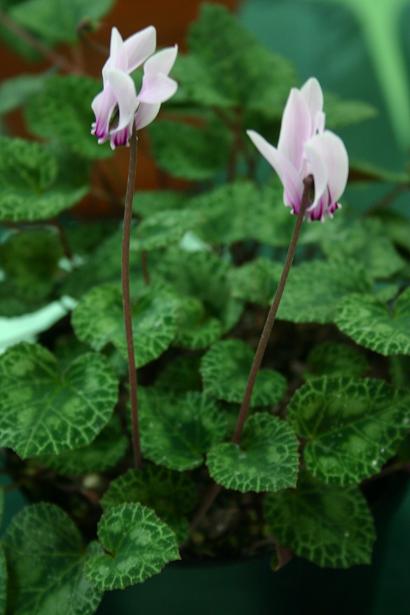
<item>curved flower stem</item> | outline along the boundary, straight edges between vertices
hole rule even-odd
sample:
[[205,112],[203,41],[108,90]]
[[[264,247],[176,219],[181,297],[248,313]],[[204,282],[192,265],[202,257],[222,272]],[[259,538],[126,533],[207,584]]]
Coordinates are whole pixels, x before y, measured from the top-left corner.
[[[233,436],[231,441],[236,444],[239,444],[243,429],[245,423],[249,413],[251,399],[258,372],[260,368],[273,327],[295,254],[298,241],[304,218],[305,212],[311,201],[311,195],[313,187],[313,178],[310,174],[304,181],[304,191],[301,206],[295,224],[289,246],[285,262],[274,298],[258,343],[251,368],[249,373],[248,380]],[[203,501],[191,524],[191,531],[195,529],[207,512],[222,489],[223,488],[214,482],[207,491]]]
[[134,128],[130,141],[130,152],[128,176],[124,210],[123,234],[122,249],[122,284],[123,306],[125,330],[127,346],[131,413],[132,439],[135,465],[138,469],[142,467],[138,414],[138,389],[133,336],[132,315],[130,292],[130,241],[132,217],[132,207],[135,185],[137,153],[137,132]]

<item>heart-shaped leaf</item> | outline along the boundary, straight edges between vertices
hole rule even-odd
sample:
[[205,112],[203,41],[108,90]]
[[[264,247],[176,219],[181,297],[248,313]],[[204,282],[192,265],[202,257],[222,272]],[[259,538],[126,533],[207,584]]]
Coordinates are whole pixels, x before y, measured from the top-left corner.
[[[204,355],[201,364],[201,373],[203,380],[205,394],[227,402],[241,403],[245,391],[254,353],[247,344],[239,340],[230,339],[218,342]],[[263,369],[258,372],[251,400],[251,407],[273,405],[277,404],[283,397],[287,387],[286,379],[278,372],[274,370]]]
[[367,371],[369,366],[365,356],[357,349],[346,344],[334,342],[324,342],[314,347],[307,357],[307,372],[304,374],[306,378],[321,376],[339,376],[360,377]]
[[367,278],[364,270],[353,262],[311,261],[292,268],[279,309],[278,317],[284,320],[301,323],[326,323],[334,321],[340,304],[345,297],[355,293],[367,293],[370,289],[370,283]]
[[118,396],[118,383],[104,357],[89,352],[75,359],[68,367],[61,368],[52,354],[42,346],[26,343],[22,343],[9,349],[0,359],[0,445],[12,448],[23,458],[48,454],[58,454],[64,450],[77,448],[89,444],[109,421]]
[[183,471],[200,466],[203,462],[205,454],[213,444],[223,439],[226,434],[227,426],[226,417],[211,400],[196,392],[190,392],[183,395],[171,395],[161,390],[150,388],[140,388],[139,394],[140,412],[141,442],[144,456],[157,464],[174,470]]
[[180,558],[175,534],[152,510],[138,503],[127,503],[110,507],[102,516],[98,526],[98,538],[101,546],[99,550],[88,559],[86,566],[86,573],[93,586],[100,590],[123,589],[131,585],[142,582],[154,575],[159,573],[166,564]]
[[137,502],[154,510],[159,517],[167,523],[176,534],[180,543],[186,539],[188,531],[187,517],[194,509],[197,499],[197,491],[195,483],[187,474],[173,471],[145,462],[143,470],[130,470],[111,482],[101,501],[102,508],[107,509],[112,506],[129,502]]
[[270,306],[283,268],[282,264],[269,260],[271,259],[261,257],[239,267],[234,268],[229,273],[233,296],[244,301],[265,307]]
[[370,564],[373,545],[376,537],[373,520],[365,499],[358,488],[341,489],[321,484],[305,476],[296,490],[286,490],[276,494],[268,494],[264,503],[265,516],[268,527],[280,544],[291,549],[297,555],[305,558],[320,566],[332,568],[348,568],[353,565]]
[[223,443],[215,445],[208,454],[207,463],[210,474],[215,481],[226,488],[243,492],[252,491],[258,492],[273,491],[296,486],[298,470],[298,442],[295,434],[289,425],[284,421],[267,413],[257,413],[250,417],[246,422],[240,445],[232,443]]
[[169,190],[149,190],[147,191],[138,191],[133,200],[133,211],[135,215],[143,216],[143,218],[157,214],[163,211],[178,210],[184,208],[186,204],[187,198],[184,193],[178,190],[173,191]]
[[[178,302],[172,294],[159,288],[150,287],[141,291],[132,301],[133,331],[137,366],[141,367],[158,358],[170,345],[176,334]],[[82,341],[88,344],[95,350],[101,350],[111,343],[125,358],[127,354],[121,288],[116,284],[104,284],[93,289],[82,298],[72,315],[72,323],[77,337]]]
[[155,250],[179,243],[186,232],[191,231],[200,225],[203,218],[200,212],[188,210],[166,210],[151,214],[143,219],[132,239],[131,245],[131,249],[149,251]]
[[14,222],[43,220],[55,217],[59,213],[77,203],[88,191],[87,186],[68,186],[58,182],[58,163],[56,158],[48,148],[42,144],[15,138],[0,137],[0,181],[2,188],[0,195],[0,219]]
[[41,503],[26,507],[14,517],[6,533],[4,541],[10,576],[10,585],[13,589],[9,611],[16,615],[49,614],[59,612],[69,615],[93,615],[103,595],[87,579],[84,574],[84,565],[89,555],[84,546],[80,533],[67,514],[53,504]]
[[313,379],[296,391],[288,407],[288,418],[298,434],[305,440],[304,457],[308,471],[319,479],[327,483],[343,486],[355,484],[379,471],[383,464],[394,454],[397,447],[410,425],[410,410],[408,401],[398,394],[382,380],[322,377]]
[[374,351],[387,356],[391,355],[410,354],[410,289],[406,289],[399,297],[392,308],[370,295],[348,297],[341,305],[335,321],[339,329],[359,344]]

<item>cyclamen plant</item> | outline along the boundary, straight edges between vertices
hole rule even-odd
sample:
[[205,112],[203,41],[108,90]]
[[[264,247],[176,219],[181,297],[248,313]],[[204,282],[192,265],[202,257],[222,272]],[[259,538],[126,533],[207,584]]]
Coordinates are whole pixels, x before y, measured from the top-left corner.
[[[240,560],[252,556],[271,559],[277,569],[293,558],[304,558],[320,567],[343,568],[370,563],[376,537],[371,496],[382,497],[387,475],[407,472],[410,411],[406,366],[410,350],[410,302],[407,273],[409,259],[408,222],[378,203],[365,215],[355,211],[355,194],[344,196],[350,166],[345,145],[332,130],[372,116],[375,111],[362,103],[340,100],[324,92],[315,77],[296,89],[297,78],[290,62],[267,51],[224,8],[206,4],[188,36],[188,53],[177,55],[177,46],[156,51],[156,30],[152,25],[124,40],[115,27],[101,80],[85,76],[85,66],[72,66],[68,74],[47,74],[22,105],[27,126],[42,142],[0,137],[0,200],[2,277],[0,287],[2,315],[16,317],[51,305],[60,309],[59,321],[4,349],[0,357],[0,443],[4,448],[4,468],[26,501],[3,535],[0,557],[0,604],[15,615],[98,612],[103,593],[141,583],[175,561]],[[162,176],[185,180],[180,189],[139,190],[134,195],[139,135],[144,142],[138,153],[142,160],[149,145]],[[116,148],[130,145],[126,201],[112,183],[105,158],[117,157]],[[394,175],[350,163],[351,180],[395,181],[393,193],[409,188],[406,173]],[[98,213],[103,200],[114,207],[112,219],[82,221],[74,209],[87,194]],[[66,72],[69,60],[52,51],[51,62]],[[275,170],[265,180],[262,155]]]

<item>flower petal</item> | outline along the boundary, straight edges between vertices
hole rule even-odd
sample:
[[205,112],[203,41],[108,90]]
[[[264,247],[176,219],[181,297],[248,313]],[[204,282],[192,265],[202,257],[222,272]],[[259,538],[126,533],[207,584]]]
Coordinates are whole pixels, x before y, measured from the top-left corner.
[[124,41],[123,48],[127,58],[127,66],[128,72],[131,72],[143,63],[148,57],[154,53],[156,46],[156,29],[152,25],[131,36]]
[[327,167],[328,183],[331,204],[337,203],[344,191],[347,183],[349,167],[348,155],[343,142],[337,135],[330,131],[325,132],[317,135],[311,139],[310,143],[314,143],[314,148]]
[[312,136],[312,123],[309,109],[304,98],[299,90],[293,88],[290,93],[283,115],[280,134],[277,148],[281,155],[289,160],[297,171],[301,171],[303,162],[303,148],[305,141]]
[[314,178],[315,195],[313,203],[307,208],[313,210],[327,190],[328,182],[328,167],[323,157],[323,153],[321,145],[321,135],[316,135],[305,143],[305,155],[307,162],[306,175],[312,174]]
[[109,84],[106,84],[102,92],[97,95],[92,102],[91,106],[95,116],[96,120],[92,127],[92,134],[96,135],[99,140],[105,141],[108,137],[110,121],[116,104],[116,98]]
[[286,196],[287,204],[295,208],[299,207],[301,198],[303,191],[303,183],[301,177],[292,164],[281,152],[270,144],[260,135],[256,131],[249,130],[246,132],[256,147],[274,169],[278,175],[284,187]]
[[163,74],[160,73],[152,76],[144,76],[143,83],[140,93],[138,95],[139,100],[144,103],[153,104],[161,103],[172,97],[175,93],[178,87],[177,82]]
[[312,124],[312,135],[317,131],[323,131],[324,127],[323,102],[323,93],[320,84],[316,78],[310,78],[305,82],[300,91],[309,110]]
[[178,47],[176,44],[175,46],[166,48],[158,52],[146,61],[144,67],[144,74],[149,75],[154,75],[158,73],[161,73],[165,75],[168,75],[172,68],[176,60],[177,55],[178,51]]
[[125,128],[133,120],[138,104],[138,100],[136,94],[135,85],[133,79],[128,75],[122,71],[114,69],[109,69],[106,74],[108,83],[111,87],[117,102],[119,110],[119,121],[117,126],[111,132],[113,133],[118,132]]
[[136,113],[135,120],[135,125],[137,130],[141,130],[152,122],[157,116],[159,112],[160,108],[160,103],[154,104],[140,103]]

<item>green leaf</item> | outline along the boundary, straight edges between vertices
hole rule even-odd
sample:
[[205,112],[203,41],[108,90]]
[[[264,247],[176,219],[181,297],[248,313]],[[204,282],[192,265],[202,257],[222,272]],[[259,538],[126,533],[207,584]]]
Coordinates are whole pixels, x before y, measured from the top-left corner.
[[212,178],[224,167],[229,156],[229,151],[232,137],[223,124],[216,120],[201,128],[183,123],[163,120],[152,124],[149,130],[152,142],[154,157],[160,168],[175,177],[191,180],[204,180]]
[[334,129],[362,122],[369,119],[372,119],[378,115],[377,109],[371,105],[365,102],[353,100],[344,100],[333,94],[327,93],[325,95],[326,123],[330,129]]
[[399,297],[392,308],[369,295],[354,296],[346,298],[341,305],[335,321],[339,329],[359,344],[374,351],[384,355],[410,354],[410,289],[406,289]]
[[[254,354],[253,350],[245,343],[240,340],[232,339],[218,342],[212,346],[202,359],[201,366],[201,373],[203,380],[205,394],[227,402],[241,403],[243,398]],[[275,405],[283,398],[287,386],[286,379],[279,372],[269,369],[263,369],[258,372],[251,400],[250,407]]]
[[69,517],[55,505],[42,503],[26,507],[14,517],[7,531],[4,541],[9,570],[11,594],[10,598],[13,615],[54,615],[57,611],[69,615],[93,615],[102,597],[101,592],[93,587],[84,575],[84,566],[89,555],[84,546],[80,533]]
[[308,472],[326,483],[344,486],[355,484],[377,473],[385,462],[394,454],[398,444],[408,429],[410,422],[410,412],[407,401],[382,380],[330,377],[313,379],[296,391],[288,407],[288,417],[299,436],[305,440],[304,458]]
[[113,0],[77,0],[70,0],[70,2],[61,2],[61,0],[26,0],[11,8],[10,16],[20,25],[28,29],[52,45],[63,42],[75,43],[78,38],[78,28],[84,20],[97,20],[105,15],[112,8]]
[[194,229],[200,225],[202,218],[201,213],[189,210],[164,210],[148,216],[138,225],[137,230],[132,239],[131,245],[131,249],[141,251],[150,251],[164,248],[176,243],[180,242],[185,233]]
[[7,593],[7,584],[8,580],[7,565],[4,549],[2,544],[0,544],[0,615],[6,615]]
[[128,503],[110,507],[102,516],[98,526],[98,538],[101,545],[99,552],[92,555],[87,562],[86,573],[93,586],[100,590],[123,589],[131,585],[142,582],[160,572],[167,563],[179,559],[178,547],[175,535],[169,527],[157,517],[155,513],[148,508],[137,503]]
[[58,265],[59,260],[63,255],[60,241],[55,231],[48,229],[32,229],[10,234],[4,243],[0,244],[0,259],[2,274],[2,278],[0,282],[1,316],[16,316],[34,311],[44,305],[53,298],[53,290],[61,272]]
[[23,458],[48,454],[58,454],[64,450],[76,448],[89,444],[109,421],[118,396],[118,384],[107,362],[102,356],[91,353],[80,356],[64,369],[60,368],[54,356],[42,346],[27,343],[23,343],[11,348],[0,357],[0,445],[12,448]]
[[122,432],[117,415],[113,417],[108,424],[90,445],[85,447],[63,452],[58,455],[43,456],[35,460],[35,462],[54,470],[59,474],[66,476],[77,476],[89,473],[100,472],[104,471],[113,467],[124,457],[128,447],[128,440]]
[[234,106],[234,101],[226,97],[219,87],[213,82],[212,77],[200,58],[191,53],[184,55],[179,55],[173,70],[173,76],[178,82],[179,86],[176,94],[170,101],[172,105],[198,105],[208,109],[213,107],[228,108]]
[[281,57],[273,54],[259,43],[255,37],[226,9],[214,4],[204,4],[201,8],[200,18],[191,26],[188,41],[189,49],[202,64],[207,74],[208,81],[212,81],[216,90],[225,98],[232,100],[238,106],[264,115],[271,119],[279,116],[291,86],[295,84],[295,73],[290,63]]
[[49,149],[42,144],[15,138],[0,137],[0,181],[2,188],[0,195],[0,219],[16,222],[23,221],[33,221],[52,218],[65,209],[70,207],[80,200],[88,191],[87,186],[73,187],[62,185],[58,182],[58,163],[56,158]]
[[[123,357],[127,357],[127,348],[126,343],[121,288],[116,284],[104,284],[93,289],[82,298],[72,315],[72,324],[77,337],[97,351],[101,350],[108,345],[113,345]],[[137,297],[132,300],[133,332],[137,366],[141,367],[156,359],[169,347],[175,336],[176,330],[178,302],[173,295],[164,290],[150,286],[139,292]]]
[[42,139],[47,138],[64,146],[71,152],[89,160],[105,158],[113,154],[108,146],[99,145],[95,136],[90,134],[91,123],[94,119],[91,107],[92,100],[101,88],[100,82],[89,77],[75,75],[53,76],[48,79],[41,93],[33,97],[26,110],[26,120],[31,131]]
[[310,378],[320,376],[339,376],[360,377],[370,368],[365,356],[357,349],[349,345],[335,342],[324,342],[314,347],[309,354],[307,360],[307,372],[304,377]]
[[395,249],[390,239],[386,235],[385,228],[380,220],[372,219],[362,220],[348,223],[344,222],[329,225],[329,232],[323,237],[322,246],[328,258],[340,262],[347,260],[354,260],[363,266],[370,276],[376,278],[383,278],[388,277],[403,269],[405,263]]
[[174,530],[180,543],[186,539],[188,531],[187,517],[192,513],[197,501],[196,485],[192,479],[186,474],[169,470],[168,469],[145,463],[143,470],[130,470],[111,482],[101,501],[102,508],[106,509],[119,504],[137,502],[154,510],[158,516]]
[[298,470],[298,441],[293,431],[287,423],[267,413],[256,413],[247,420],[242,436],[240,445],[232,443],[224,443],[215,445],[208,454],[207,463],[210,474],[217,483],[228,489],[232,489],[244,492],[253,491],[257,492],[268,491],[273,491],[296,486]]
[[134,214],[144,217],[153,215],[163,211],[178,210],[182,208],[186,205],[187,198],[182,191],[160,190],[151,190],[149,191],[140,191],[134,196],[133,205],[133,210]]
[[294,553],[309,560],[322,567],[335,568],[348,568],[354,565],[371,563],[372,550],[376,537],[373,520],[364,497],[358,488],[354,487],[345,490],[317,483],[305,475],[303,480],[296,490],[287,490],[277,494],[268,494],[264,503],[264,508],[268,529],[283,546],[291,548]]
[[317,260],[294,266],[291,270],[278,313],[278,317],[283,320],[306,323],[310,322],[321,323],[333,322],[336,317],[340,303],[345,297],[355,293],[366,292],[370,291],[370,283],[367,278],[364,270],[353,262],[346,261],[342,262],[326,261]]
[[263,257],[259,257],[239,267],[232,269],[229,273],[233,296],[238,299],[251,303],[265,307],[270,306],[283,268],[282,264]]
[[174,344],[188,349],[200,349],[208,347],[236,324],[242,312],[242,304],[232,297],[228,274],[229,270],[228,264],[210,252],[197,252],[189,253],[180,249],[174,249],[168,251],[158,262],[154,271],[154,275],[160,282],[168,285],[179,298],[179,309],[177,331]]
[[32,96],[40,92],[50,75],[49,73],[44,73],[35,75],[29,74],[25,74],[5,80],[0,86],[0,115],[5,114],[19,107],[27,101]]
[[202,389],[202,383],[199,371],[200,362],[200,358],[192,354],[186,355],[178,356],[171,361],[167,363],[155,381],[155,387],[170,391],[171,392],[180,393]]
[[227,431],[226,416],[219,409],[214,402],[197,392],[189,392],[183,395],[173,395],[157,389],[140,387],[139,391],[141,442],[144,456],[156,464],[164,466],[172,470],[182,471],[195,468],[202,464],[206,453],[213,444],[223,439]]

